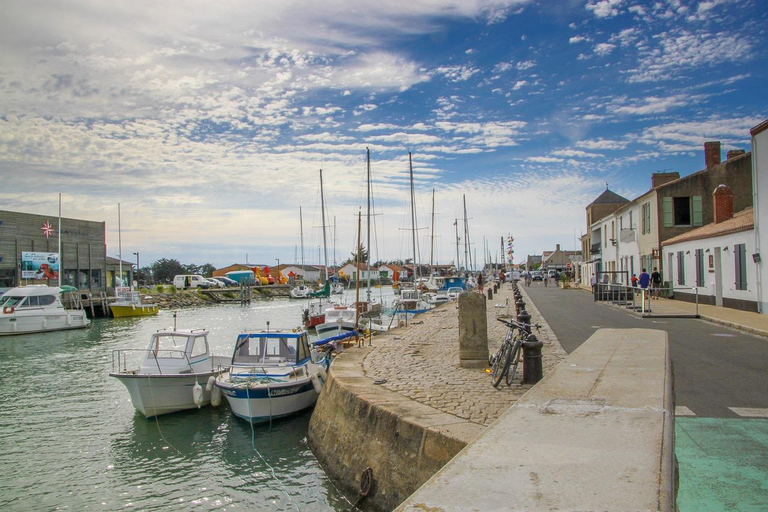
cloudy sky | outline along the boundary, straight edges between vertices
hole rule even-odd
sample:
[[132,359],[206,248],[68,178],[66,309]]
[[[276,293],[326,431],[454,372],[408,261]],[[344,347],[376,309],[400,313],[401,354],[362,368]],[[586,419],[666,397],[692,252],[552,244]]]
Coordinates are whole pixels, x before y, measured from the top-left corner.
[[346,258],[356,246],[358,211],[367,214],[366,148],[370,148],[373,201],[371,254],[375,260],[412,257],[408,153],[412,153],[420,261],[429,261],[431,240],[439,263],[456,260],[455,219],[459,218],[460,258],[464,261],[464,203],[473,260],[482,261],[486,244],[493,260],[501,259],[501,236],[514,235],[516,261],[560,244],[570,250],[585,230],[584,208],[607,187],[631,200],[649,189],[651,172],[678,170],[683,176],[704,168],[703,142],[718,139],[726,149],[750,149],[749,130],[768,116],[768,4],[762,0],[551,0],[379,0],[375,2],[344,0],[172,1],[10,1],[4,3],[0,31],[0,209],[56,216],[61,192],[63,216],[107,222],[108,255],[118,254],[118,202],[121,206],[122,256],[140,251],[143,266],[162,257],[219,267],[238,262],[273,264],[301,260],[302,246],[306,263],[321,263],[320,168],[323,176],[327,215],[329,260]]

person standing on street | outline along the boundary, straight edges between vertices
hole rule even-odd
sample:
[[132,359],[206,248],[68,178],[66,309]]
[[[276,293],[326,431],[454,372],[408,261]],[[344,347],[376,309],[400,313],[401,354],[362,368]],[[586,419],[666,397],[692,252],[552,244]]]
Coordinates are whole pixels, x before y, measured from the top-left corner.
[[660,291],[662,280],[661,275],[657,268],[658,267],[654,267],[651,276],[651,290],[652,288],[651,295],[656,295],[656,298],[660,298]]

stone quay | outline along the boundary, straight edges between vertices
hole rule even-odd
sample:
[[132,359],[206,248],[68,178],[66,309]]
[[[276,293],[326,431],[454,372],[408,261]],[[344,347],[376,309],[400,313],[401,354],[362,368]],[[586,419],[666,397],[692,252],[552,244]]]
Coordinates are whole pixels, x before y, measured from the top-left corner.
[[[311,449],[335,485],[349,497],[356,497],[356,505],[364,510],[393,510],[522,397],[533,385],[522,383],[522,363],[515,381],[509,388],[503,383],[497,388],[492,387],[488,367],[461,367],[460,339],[458,304],[453,302],[416,317],[406,325],[376,336],[362,346],[348,348],[333,361],[328,382],[319,398],[310,422],[308,437]],[[499,286],[492,299],[485,299],[489,353],[494,354],[505,338],[507,328],[495,319],[499,316],[515,317],[515,300],[511,284],[505,283]],[[545,376],[567,355],[533,304],[523,295],[532,323],[542,325],[536,335],[543,344],[543,369]]]

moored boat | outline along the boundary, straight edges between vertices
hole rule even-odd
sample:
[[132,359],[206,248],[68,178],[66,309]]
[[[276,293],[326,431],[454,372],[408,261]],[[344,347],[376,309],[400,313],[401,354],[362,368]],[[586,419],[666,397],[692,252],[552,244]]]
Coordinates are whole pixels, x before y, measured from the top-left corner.
[[[123,383],[128,390],[134,408],[148,418],[185,410],[199,408],[209,404],[217,405],[221,400],[221,395],[214,391],[213,378],[223,370],[229,359],[225,356],[212,355],[208,346],[208,331],[204,329],[168,329],[155,332],[150,339],[148,349],[120,349],[112,352],[112,371],[109,375]],[[143,352],[143,359],[140,366],[129,368],[132,359]]]
[[158,305],[142,302],[139,292],[129,289],[119,291],[117,295],[117,300],[109,305],[110,310],[114,318],[144,316],[152,316],[158,314]]
[[215,384],[222,392],[236,416],[253,423],[262,423],[293,414],[314,405],[327,377],[326,371],[330,363],[329,356],[310,348],[307,332],[303,330],[244,332],[238,335],[228,370],[216,379]]
[[89,325],[90,321],[82,309],[66,309],[61,300],[61,294],[68,292],[68,288],[50,287],[46,285],[30,285],[23,287],[12,288],[0,297],[0,335],[12,335],[83,328]]
[[[114,370],[108,375],[117,379],[126,386],[135,409],[148,418],[189,409],[199,408],[210,403],[217,406],[220,401],[220,394],[214,388],[212,379],[222,371],[230,359],[225,356],[217,356],[210,353],[207,337],[210,331],[203,329],[169,329],[153,332],[147,349],[122,349],[113,351],[112,365]],[[139,367],[129,367],[142,353],[144,357]]]

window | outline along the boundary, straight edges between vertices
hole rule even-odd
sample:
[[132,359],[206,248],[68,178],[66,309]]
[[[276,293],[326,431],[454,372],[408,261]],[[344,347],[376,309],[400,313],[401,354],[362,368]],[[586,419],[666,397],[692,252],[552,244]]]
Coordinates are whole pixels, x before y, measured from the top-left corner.
[[650,207],[650,202],[649,202],[642,205],[641,210],[642,219],[641,220],[642,234],[651,233],[651,227],[650,214],[651,216]]
[[664,227],[687,226],[703,226],[702,201],[701,196],[693,196],[691,197],[662,197],[662,209],[663,223]]
[[695,254],[696,285],[697,287],[701,287],[705,286],[704,253],[704,249],[696,249]]
[[683,251],[677,251],[677,285],[685,285],[685,268],[684,259],[685,255]]
[[634,211],[630,210],[628,216],[629,214],[628,222],[629,220],[629,229],[633,229],[634,228],[633,221],[633,212]]
[[735,286],[737,290],[747,290],[746,257],[746,249],[745,244],[738,244],[734,246],[735,281]]

